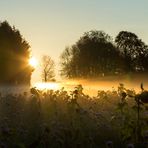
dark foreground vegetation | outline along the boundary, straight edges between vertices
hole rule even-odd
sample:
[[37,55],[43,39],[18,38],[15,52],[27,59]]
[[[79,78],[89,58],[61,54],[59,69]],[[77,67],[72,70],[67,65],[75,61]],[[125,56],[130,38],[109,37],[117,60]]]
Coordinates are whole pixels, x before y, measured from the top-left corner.
[[125,89],[123,84],[120,84],[118,89],[110,91],[98,91],[98,95],[95,97],[90,97],[87,95],[83,94],[83,89],[81,85],[77,86],[75,90],[68,93],[63,89],[55,91],[51,90],[45,91],[40,91],[34,88],[31,89],[31,94],[24,93],[19,95],[9,94],[4,96],[0,95],[0,147],[3,148],[64,148],[111,148],[126,148],[124,147],[133,148],[133,147],[140,148],[147,148],[148,144],[148,92],[144,90],[143,86],[141,84],[141,92],[137,95],[134,90]]

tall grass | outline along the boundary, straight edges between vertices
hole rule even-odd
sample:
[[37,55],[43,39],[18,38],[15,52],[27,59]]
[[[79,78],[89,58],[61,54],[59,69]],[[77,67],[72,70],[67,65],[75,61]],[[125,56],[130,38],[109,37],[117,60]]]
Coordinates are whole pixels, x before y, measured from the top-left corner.
[[147,104],[143,100],[148,98],[147,91],[143,90],[139,95],[133,90],[125,89],[123,84],[120,84],[118,88],[111,91],[107,91],[99,90],[97,97],[91,97],[83,93],[83,89],[81,85],[79,85],[69,93],[62,88],[61,90],[53,91],[54,90],[40,91],[34,88],[31,89],[31,96],[26,93],[18,95],[10,94],[0,97],[0,147],[7,148],[50,148],[98,148],[112,147],[119,148],[130,147],[134,146],[138,148],[143,147],[147,148],[148,134],[148,115]]

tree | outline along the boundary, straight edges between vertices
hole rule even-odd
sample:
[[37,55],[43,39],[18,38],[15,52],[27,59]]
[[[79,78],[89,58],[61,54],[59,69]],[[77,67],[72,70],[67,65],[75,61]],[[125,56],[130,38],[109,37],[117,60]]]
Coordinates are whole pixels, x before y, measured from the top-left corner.
[[54,71],[55,65],[53,60],[48,56],[44,55],[42,58],[42,68],[41,66],[42,70],[42,79],[44,82],[55,81],[54,76],[55,78],[55,72]]
[[124,59],[127,73],[128,72],[133,71],[138,71],[136,70],[143,71],[147,71],[148,69],[148,48],[142,40],[138,38],[138,36],[133,33],[125,31],[120,31],[115,40],[115,42],[121,53],[124,56],[125,60]]
[[29,85],[30,84],[31,76],[33,69],[28,63],[28,61],[30,57],[30,49],[29,51],[30,46],[22,36],[18,30],[13,27],[10,26],[7,21],[5,21],[0,23],[0,84],[7,84],[12,85],[25,84]]
[[84,33],[84,34],[75,44],[70,47],[67,47],[62,54],[60,58],[61,58],[61,75],[65,75],[64,76],[69,78],[80,77],[96,77],[100,75],[105,75],[118,73],[122,71],[122,61],[123,59],[116,47],[113,45],[111,37],[109,35],[102,31],[91,31]]

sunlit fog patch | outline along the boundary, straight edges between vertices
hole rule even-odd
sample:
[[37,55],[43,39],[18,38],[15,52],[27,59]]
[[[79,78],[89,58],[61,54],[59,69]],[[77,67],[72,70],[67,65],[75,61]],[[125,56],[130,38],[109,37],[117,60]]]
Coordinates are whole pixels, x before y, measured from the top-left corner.
[[141,83],[143,83],[145,89],[147,89],[148,87],[147,82],[148,82],[145,78],[145,77],[138,79],[138,76],[129,78],[126,78],[128,77],[118,78],[113,77],[107,78],[102,79],[102,78],[86,80],[87,79],[82,79],[64,80],[56,82],[41,83],[37,83],[33,86],[37,88],[37,89],[44,90],[59,90],[62,88],[67,91],[70,92],[74,90],[78,85],[82,85],[84,93],[90,96],[96,96],[98,92],[98,90],[111,91],[115,89],[116,91],[120,83],[124,84],[127,89],[134,90],[137,92],[141,91],[140,86]]
[[53,82],[49,82],[47,83],[36,83],[35,86],[37,89],[43,90],[47,89],[45,90],[58,90],[60,87],[58,83]]

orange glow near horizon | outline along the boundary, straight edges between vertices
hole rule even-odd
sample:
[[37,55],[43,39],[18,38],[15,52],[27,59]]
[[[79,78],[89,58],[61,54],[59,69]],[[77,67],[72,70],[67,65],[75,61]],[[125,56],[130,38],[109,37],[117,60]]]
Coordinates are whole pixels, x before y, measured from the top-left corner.
[[55,90],[59,89],[59,84],[54,82],[46,82],[48,83],[42,82],[44,83],[36,83],[35,86],[36,87],[41,90],[43,90],[48,89],[46,90],[50,89],[48,90],[52,89],[50,90]]
[[36,58],[35,57],[31,57],[29,60],[29,64],[34,68],[36,68],[38,64],[38,62]]

